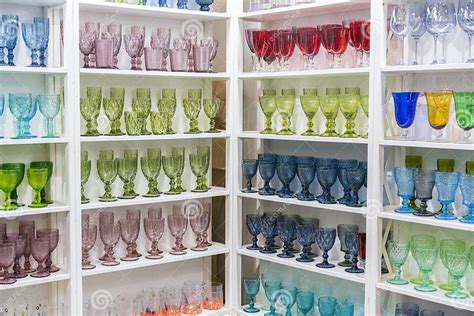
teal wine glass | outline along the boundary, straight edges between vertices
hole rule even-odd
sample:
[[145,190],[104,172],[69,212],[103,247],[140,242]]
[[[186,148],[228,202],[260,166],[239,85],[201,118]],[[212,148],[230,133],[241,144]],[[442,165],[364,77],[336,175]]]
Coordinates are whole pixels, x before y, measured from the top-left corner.
[[278,298],[278,294],[281,292],[282,286],[281,282],[277,281],[266,281],[264,285],[265,294],[270,304],[270,309],[269,313],[264,314],[267,316],[277,316],[281,314],[276,313],[276,309],[275,305]]
[[42,138],[59,138],[54,133],[54,119],[59,112],[60,108],[60,97],[59,93],[54,95],[38,95],[36,99],[37,106],[38,106],[40,111],[47,121],[47,135]]
[[396,209],[395,208],[395,212],[400,213],[413,213],[413,209],[409,208],[409,200],[413,195],[414,190],[414,186],[413,169],[408,168],[394,167],[394,176],[398,191],[398,196],[402,198],[402,206]]
[[438,194],[438,200],[442,206],[442,214],[436,214],[435,218],[443,220],[454,220],[458,218],[450,211],[450,205],[454,202],[459,180],[459,173],[455,172],[435,172],[435,184]]
[[318,306],[319,312],[321,316],[334,316],[336,311],[337,299],[333,297],[320,297],[318,300]]
[[313,309],[314,305],[314,293],[312,292],[299,292],[297,295],[296,299],[298,311],[300,313],[304,316],[308,315],[311,310]]
[[28,93],[16,93],[12,94],[9,94],[9,107],[10,111],[17,120],[17,125],[18,133],[16,137],[13,137],[13,139],[22,139],[35,138],[36,136],[32,135],[30,131],[30,121],[35,115],[37,111],[37,104],[32,99],[32,95]]
[[249,298],[249,303],[248,307],[244,308],[245,313],[256,313],[260,311],[260,309],[254,306],[255,302],[254,303],[255,298],[259,291],[260,287],[260,278],[256,277],[257,278],[244,278],[243,280],[244,288],[246,293]]

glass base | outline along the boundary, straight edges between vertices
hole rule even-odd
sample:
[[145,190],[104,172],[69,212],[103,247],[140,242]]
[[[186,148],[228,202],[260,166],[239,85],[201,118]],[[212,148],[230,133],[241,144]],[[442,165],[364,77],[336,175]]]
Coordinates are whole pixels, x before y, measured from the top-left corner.
[[282,193],[278,193],[278,196],[281,198],[293,198],[296,196],[292,193],[286,192],[280,192]]
[[267,129],[263,130],[259,133],[262,134],[275,134],[276,132],[272,130],[268,130]]
[[124,133],[108,133],[103,135],[107,136],[122,136],[126,134]]
[[198,130],[190,130],[184,133],[185,134],[199,134],[203,132],[199,130]]
[[[422,281],[423,282],[421,277],[417,277],[410,279],[410,283],[418,285],[422,285]],[[433,284],[433,280],[430,279],[429,282],[431,284]]]
[[266,191],[268,190],[260,189],[258,192],[259,195],[269,196],[272,195],[276,195],[275,190],[273,189]]
[[451,292],[445,293],[445,296],[449,298],[458,299],[464,299],[468,297],[467,293],[459,292],[460,291],[456,292]]
[[408,207],[401,207],[399,208],[398,208],[394,210],[396,213],[409,214],[413,214],[413,209],[412,209]]
[[267,254],[272,254],[277,253],[277,251],[273,249],[270,250],[262,249],[261,248],[260,253]]
[[264,316],[282,316],[282,314],[278,313],[274,313],[268,312],[270,313],[265,313]]
[[86,204],[90,202],[90,199],[83,199],[82,201],[81,199],[81,204]]
[[442,213],[444,214],[437,214],[433,216],[436,218],[442,220],[455,220],[458,218],[454,215],[449,213],[447,214]]
[[21,271],[21,272],[14,274],[10,275],[16,279],[19,279],[24,278],[28,276],[28,273],[24,272],[26,271]]
[[[449,292],[453,291],[454,287],[454,285],[452,284],[447,283],[439,285],[439,288],[445,291]],[[461,287],[460,290],[463,290],[463,287]]]
[[344,138],[358,138],[359,136],[354,132],[345,132],[345,133],[339,136],[339,137]]
[[49,268],[49,272],[53,273],[56,272],[60,271],[60,268],[54,265],[51,265],[50,270]]
[[459,221],[463,223],[474,224],[474,216],[468,216],[470,215],[466,216],[463,218],[459,219]]
[[101,202],[113,202],[117,201],[117,198],[115,197],[99,197],[98,201],[99,200]]
[[350,273],[364,273],[364,269],[356,268],[348,268],[344,270],[347,272]]
[[81,134],[81,136],[90,137],[94,137],[101,136],[101,134],[99,133],[90,133],[88,132],[84,134]]
[[303,195],[298,195],[297,198],[298,200],[303,201],[315,201],[316,199],[314,195],[312,194],[311,194],[307,196]]
[[[12,284],[16,282],[16,279],[12,278],[3,278],[1,279],[0,280],[0,284]],[[33,276],[32,274],[31,276]]]
[[435,287],[431,286],[414,286],[415,290],[422,292],[434,292],[438,290]]
[[333,268],[336,266],[333,264],[327,264],[323,263],[319,263],[315,265],[320,268]]
[[296,256],[292,254],[281,253],[276,255],[278,256],[276,257],[285,258],[293,258]]
[[122,261],[126,261],[127,262],[132,261],[136,261],[140,258],[136,257],[127,257],[128,256],[119,259]]
[[345,261],[338,262],[337,266],[338,264],[338,266],[347,267],[351,267],[352,265],[351,261],[349,261],[343,260]]
[[29,205],[28,206],[28,207],[33,208],[43,208],[48,206],[48,204],[44,203],[33,203]]
[[413,215],[417,216],[426,217],[434,216],[434,213],[432,213],[426,210],[420,211],[422,210],[415,210],[413,213]]
[[50,273],[48,272],[37,272],[30,274],[31,277],[38,278],[42,278],[50,276]]
[[296,261],[301,262],[314,262],[314,259],[312,258],[303,258],[299,257],[295,259]]
[[295,133],[288,129],[283,129],[285,130],[281,130],[275,134],[279,135],[294,135]]
[[210,190],[208,189],[196,189],[198,188],[191,190],[191,192],[200,193],[208,192]]
[[173,250],[169,252],[171,253],[169,254],[174,255],[185,255],[187,252],[183,250]]
[[154,260],[161,259],[164,257],[161,255],[146,255],[145,258],[148,259]]
[[151,198],[155,197],[159,197],[161,195],[157,193],[155,194],[144,194],[141,196]]
[[101,263],[101,265],[106,266],[116,266],[120,264],[120,262],[116,261],[105,261]]
[[177,195],[181,194],[181,192],[173,191],[169,191],[164,193],[166,195]]
[[16,210],[17,208],[17,206],[13,205],[11,205],[7,207],[3,206],[5,207],[0,207],[0,210],[8,210],[6,211],[11,210]]
[[301,136],[318,136],[318,133],[315,132],[311,130],[307,130],[307,131],[301,134]]
[[52,135],[47,135],[45,136],[40,137],[43,138],[48,138],[46,139],[50,138],[48,139],[56,138],[60,138],[60,136]]
[[387,282],[391,284],[398,285],[404,285],[409,283],[408,281],[400,278],[391,278],[393,279],[388,279]]
[[255,307],[246,307],[248,308],[244,308],[243,311],[247,313],[256,313],[260,311],[260,309]]
[[258,191],[251,189],[252,190],[244,189],[240,191],[243,193],[257,193]]
[[208,250],[208,248],[206,247],[192,247],[191,250],[194,251],[200,252]]
[[206,133],[218,133],[222,132],[218,130],[213,129],[215,130],[208,130],[204,132]]
[[124,196],[119,196],[118,199],[133,199],[137,196],[133,195],[122,195]]
[[327,131],[320,135],[322,137],[338,137],[339,135],[334,131]]
[[96,268],[96,266],[91,264],[83,264],[82,266],[82,270],[91,270],[95,268]]
[[256,246],[248,246],[247,249],[250,250],[262,250],[263,248],[264,247]]

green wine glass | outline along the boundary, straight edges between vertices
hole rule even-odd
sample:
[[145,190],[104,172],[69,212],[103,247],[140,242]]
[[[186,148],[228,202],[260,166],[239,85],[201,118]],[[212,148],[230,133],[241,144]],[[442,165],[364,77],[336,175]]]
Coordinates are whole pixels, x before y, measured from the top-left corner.
[[112,136],[119,136],[124,135],[121,129],[121,118],[123,113],[124,105],[124,100],[111,98],[108,99],[104,98],[103,103],[105,114],[109,120],[111,125],[110,132],[105,135]]
[[164,114],[159,112],[152,111],[150,114],[151,127],[153,135],[165,135],[167,130],[167,120]]
[[[125,149],[124,152],[124,158],[129,159],[133,159],[136,161],[136,165],[138,165],[138,149]],[[140,196],[134,191],[135,189],[135,184],[133,180],[134,180],[136,176],[136,172],[135,170],[135,175],[132,180],[128,184],[128,191],[135,196]],[[136,169],[138,169],[138,166],[137,167]]]
[[166,120],[166,134],[173,134],[177,133],[173,130],[173,118],[175,114],[177,105],[176,99],[167,99],[163,98],[158,101],[158,112],[163,114]]
[[[466,250],[466,244],[464,241],[460,240],[449,239],[445,239],[440,241],[440,254],[439,252],[440,259],[444,267],[449,270],[447,265],[446,256],[446,252],[460,253],[464,253]],[[439,285],[439,288],[448,291],[453,291],[454,287],[454,283],[450,273],[448,273],[448,282],[443,284]]]
[[260,132],[262,134],[274,134],[275,132],[272,128],[272,117],[276,110],[276,97],[273,95],[264,95],[259,97],[259,101],[260,107],[265,116],[266,120],[266,125],[265,129]]
[[152,104],[151,99],[147,98],[135,98],[133,99],[132,100],[132,111],[138,114],[138,115],[141,120],[141,130],[140,134],[143,135],[151,135],[151,132],[148,131],[147,126],[147,119],[151,111],[151,108]]
[[282,94],[280,95],[285,96],[295,96],[296,94],[296,93],[295,89],[290,88],[288,89],[282,89]]
[[316,88],[304,88],[303,91],[303,95],[306,96],[318,96],[318,89]]
[[357,115],[358,110],[360,106],[360,96],[355,94],[348,94],[344,95],[338,95],[339,101],[339,108],[346,120],[345,126],[346,130],[340,137],[345,138],[354,138],[358,136],[354,131],[355,124],[354,121]]
[[202,96],[202,89],[188,89],[188,98],[193,99],[199,100],[199,102],[201,102]]
[[[368,95],[361,95],[360,98],[360,102],[362,111],[363,111],[367,118],[368,120],[369,116],[369,99]],[[368,132],[367,132],[360,137],[364,138],[368,138]]]
[[189,131],[185,132],[187,134],[196,134],[201,133],[201,132],[198,127],[198,120],[199,114],[201,110],[201,100],[199,99],[189,98],[187,99],[183,99],[183,104],[185,115],[189,120],[189,127],[190,125]]
[[29,184],[34,191],[34,197],[32,202],[28,207],[35,208],[42,208],[47,206],[49,204],[43,203],[41,195],[41,191],[45,186],[48,180],[48,168],[31,168],[31,167],[27,169],[27,176]]
[[455,107],[456,119],[458,125],[463,131],[463,136],[462,143],[471,143],[469,139],[471,135],[471,129],[474,128],[474,110],[473,112],[474,104],[474,92],[454,92]]
[[183,189],[182,184],[182,175],[184,171],[185,159],[185,147],[172,147],[171,150],[171,155],[175,157],[179,157],[180,164],[179,164],[177,177],[176,178],[176,190],[180,192],[184,192],[187,191]]
[[85,194],[84,186],[87,182],[90,176],[91,168],[91,160],[81,160],[81,204],[85,204],[90,202],[90,199],[87,198]]
[[277,90],[275,89],[263,89],[263,96],[276,96],[277,94]]
[[125,123],[127,134],[130,136],[137,136],[141,134],[142,127],[143,123],[143,120],[140,115],[134,112],[125,111]]
[[18,207],[21,207],[26,205],[18,201],[18,196],[17,189],[22,182],[24,178],[25,174],[25,164],[23,163],[4,163],[0,165],[0,169],[11,170],[15,170],[17,174],[17,181],[16,185],[14,189],[11,193],[10,195],[12,203]]
[[209,130],[206,131],[206,133],[219,133],[219,132],[216,128],[216,117],[221,107],[222,103],[221,99],[215,98],[211,99],[204,99],[203,104],[203,108],[206,115],[209,118],[210,122],[210,126]]
[[453,281],[453,287],[452,291],[445,293],[445,296],[455,299],[464,299],[468,297],[468,294],[461,291],[461,283],[460,281],[464,276],[467,271],[469,264],[469,256],[465,252],[459,253],[448,251],[445,253],[448,271]]
[[206,156],[207,158],[207,166],[204,171],[205,171],[201,177],[201,180],[205,185],[207,188],[207,173],[209,165],[210,159],[210,146],[198,146],[197,149],[197,153],[202,156]]
[[148,197],[156,197],[160,196],[160,192],[158,188],[158,184],[157,179],[159,175],[161,168],[161,149],[148,149],[148,155],[140,158],[141,165],[141,169],[144,175],[148,182],[148,192],[141,196]]
[[301,106],[307,118],[307,129],[303,134],[302,132],[302,136],[317,136],[318,134],[314,131],[313,126],[314,126],[313,121],[313,119],[319,108],[319,99],[317,95],[302,95],[304,96],[300,96],[300,98]]
[[178,170],[180,165],[181,165],[181,157],[178,157],[170,155],[171,156],[163,156],[162,159],[163,169],[166,175],[169,179],[170,180],[169,184],[170,188],[169,189],[165,194],[170,195],[176,195],[181,193],[181,191],[177,191],[176,188],[176,178],[178,174]]
[[80,111],[82,116],[86,122],[86,133],[81,136],[97,136],[101,135],[97,129],[98,125],[97,121],[100,111],[100,102],[96,99],[87,97],[80,99]]
[[320,102],[321,110],[327,121],[326,124],[326,129],[324,133],[319,135],[325,137],[337,137],[338,135],[335,129],[336,125],[335,121],[338,113],[339,107],[339,100],[337,95],[327,95],[325,96],[320,96]]
[[415,286],[415,289],[422,292],[433,292],[437,290],[434,286],[430,285],[430,280],[429,275],[432,271],[435,265],[437,260],[438,250],[436,247],[426,247],[414,245],[414,258],[422,274],[422,284]]
[[393,284],[398,285],[402,285],[410,283],[406,280],[401,278],[401,272],[402,272],[401,268],[405,263],[408,257],[410,249],[410,243],[406,241],[407,242],[396,242],[392,240],[388,241],[387,250],[390,261],[395,268],[395,275],[392,279],[388,279],[387,282]]
[[137,171],[137,159],[131,158],[118,158],[118,177],[122,180],[123,184],[123,192],[122,196],[117,197],[120,199],[135,199],[135,192],[131,189],[134,178],[135,179]]
[[295,105],[295,95],[285,95],[283,96],[276,96],[276,104],[277,110],[282,118],[282,129],[276,134],[281,135],[294,135],[294,133],[291,129],[291,117],[293,113]]
[[341,94],[341,92],[340,88],[326,88],[326,96],[337,96]]
[[103,160],[99,159],[97,162],[97,169],[99,177],[104,184],[104,189],[105,191],[103,195],[99,197],[99,201],[104,202],[110,202],[117,201],[117,199],[112,193],[112,189],[111,187],[117,176],[118,170],[118,159],[108,160]]
[[41,191],[41,199],[42,203],[51,204],[54,202],[50,199],[50,180],[52,175],[53,169],[53,163],[50,161],[35,161],[30,163],[30,168],[42,169],[44,168],[48,170],[48,175],[47,182],[43,189]]
[[[420,246],[424,247],[431,248],[435,247],[436,243],[436,239],[432,236],[426,235],[413,235],[411,238],[410,244],[412,256],[414,256],[414,249],[416,246]],[[423,278],[421,271],[420,271],[418,276],[414,278],[410,279],[410,283],[418,285],[422,285],[422,276]],[[432,283],[431,279],[429,283]]]
[[18,176],[16,170],[12,169],[0,169],[0,190],[5,193],[5,200],[3,204],[0,208],[0,210],[14,210],[18,207],[13,203],[12,204],[11,194],[15,188],[17,182]]
[[189,161],[191,169],[193,173],[196,177],[196,185],[195,189],[192,189],[191,192],[205,192],[208,190],[203,190],[201,187],[200,181],[200,177],[203,171],[204,167],[204,157],[196,153],[190,153],[189,156]]

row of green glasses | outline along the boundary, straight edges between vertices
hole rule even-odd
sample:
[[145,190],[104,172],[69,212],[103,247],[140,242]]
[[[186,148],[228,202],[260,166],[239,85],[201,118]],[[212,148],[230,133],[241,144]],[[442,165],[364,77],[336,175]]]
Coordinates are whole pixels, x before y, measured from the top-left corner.
[[[410,251],[420,270],[418,277],[410,279],[411,283],[416,284],[415,289],[422,292],[433,292],[437,290],[429,276],[437,262],[438,255],[442,264],[448,271],[448,279],[447,283],[440,284],[438,287],[446,291],[445,296],[455,299],[463,299],[469,296],[463,292],[460,281],[466,273],[470,262],[472,270],[474,267],[474,246],[471,246],[469,254],[465,242],[461,240],[447,239],[441,240],[439,247],[437,247],[435,237],[428,235],[413,235],[410,241],[389,241],[387,251],[391,262],[395,269],[395,276],[387,281],[392,284],[399,285],[404,285],[410,283],[401,277],[402,267],[405,264]],[[474,295],[474,290],[470,295]]]
[[[25,205],[18,201],[18,196],[17,189],[23,181],[25,173],[25,163],[4,163],[0,165],[0,190],[5,193],[5,200],[0,210],[14,210]],[[34,191],[34,196],[32,201],[28,206],[32,208],[41,208],[53,203],[47,197],[48,193],[46,189],[52,174],[53,167],[53,163],[49,161],[36,161],[30,163],[30,167],[26,171],[28,182]]]
[[[345,94],[341,96],[339,88],[327,88],[325,96],[318,96],[318,90],[314,88],[303,89],[303,94],[300,98],[300,104],[307,118],[307,130],[300,135],[304,136],[315,136],[332,137],[353,138],[360,137],[367,138],[369,134],[359,135],[354,131],[355,124],[354,121],[360,107],[368,117],[369,104],[367,95],[360,95],[360,88],[354,87],[352,88],[345,88]],[[295,106],[296,101],[295,94],[295,89],[282,89],[282,95],[277,97],[275,89],[263,89],[263,96],[259,96],[260,106],[266,118],[266,128],[260,133],[265,134],[292,135],[296,134],[291,129],[291,119]],[[327,120],[325,133],[319,134],[314,131],[313,119],[320,108]],[[336,120],[339,110],[346,119],[345,132],[341,135],[336,132]],[[277,110],[282,119],[282,127],[280,131],[275,131],[272,127],[272,117]]]
[[[170,189],[164,194],[175,195],[186,191],[182,185],[182,177],[185,165],[185,147],[172,147],[168,156],[161,156],[161,149],[157,148],[151,148],[147,149],[146,155],[140,158],[140,164],[142,172],[148,182],[148,192],[142,195],[144,197],[158,197],[161,193],[158,187],[157,179],[160,173],[162,164],[165,173],[170,180]],[[133,199],[138,195],[135,191],[135,185],[134,181],[136,177],[138,166],[138,150],[129,149],[124,151],[124,158],[114,158],[114,150],[101,150],[97,162],[97,169],[99,177],[104,184],[105,193],[99,197],[99,201],[104,202],[111,202],[116,201],[117,197],[112,194],[112,185],[117,176],[123,181],[123,193],[118,199]],[[209,168],[210,154],[210,146],[198,146],[197,152],[189,155],[191,169],[197,178],[197,184],[195,189],[191,190],[193,192],[206,192],[210,189],[207,185],[207,173]],[[84,195],[84,186],[87,182],[90,176],[91,170],[91,160],[88,159],[88,152],[84,150],[81,154],[81,203],[88,203],[90,200]]]

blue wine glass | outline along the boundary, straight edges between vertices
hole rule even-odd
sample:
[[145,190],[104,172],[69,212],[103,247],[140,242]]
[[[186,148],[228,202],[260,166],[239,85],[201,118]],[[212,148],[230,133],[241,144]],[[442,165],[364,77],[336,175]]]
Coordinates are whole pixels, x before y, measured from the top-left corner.
[[349,184],[347,180],[347,169],[353,168],[357,168],[358,164],[358,161],[353,159],[345,159],[343,160],[338,160],[338,177],[339,181],[343,187],[344,194],[343,197],[339,198],[337,201],[341,204],[345,204],[345,205],[349,204],[352,200],[351,191]]
[[433,36],[434,42],[434,58],[432,64],[446,63],[446,44],[447,40],[443,41],[443,51],[442,58],[439,62],[437,59],[437,40],[439,36],[447,36],[456,26],[456,13],[455,6],[453,2],[448,0],[427,0],[426,5],[426,14],[425,21],[426,27],[429,33]]
[[312,224],[314,228],[311,243],[308,248],[308,253],[307,253],[309,257],[313,258],[317,257],[317,254],[313,252],[312,251],[312,243],[313,245],[316,241],[316,236],[315,232],[319,227],[319,219],[314,217],[309,217],[311,218],[301,218],[301,223],[308,223]]
[[298,291],[297,287],[289,285],[285,285],[283,286],[282,287],[282,292],[280,296],[280,301],[285,307],[286,311],[285,316],[290,316],[292,315],[291,311],[296,301]]
[[352,256],[352,266],[348,268],[345,269],[346,272],[353,273],[363,273],[365,269],[362,269],[358,268],[358,252],[357,237],[357,233],[351,232],[347,232],[345,239],[346,246]]
[[314,305],[314,293],[312,292],[299,292],[296,297],[298,311],[304,316],[308,315],[311,310],[313,309]]
[[323,190],[323,194],[316,198],[320,203],[325,204],[336,204],[335,198],[331,194],[330,190],[336,181],[338,172],[338,163],[336,159],[331,159],[329,165],[321,164],[321,161],[318,162],[316,168],[317,178]]
[[405,213],[410,214],[414,212],[409,206],[409,199],[413,196],[414,184],[413,173],[413,169],[404,168],[398,167],[394,167],[394,175],[395,181],[397,185],[398,191],[398,196],[402,198],[402,207],[395,209],[395,212],[400,213]]
[[206,12],[210,11],[210,6],[213,4],[214,0],[195,0],[195,1],[200,7],[200,11],[206,11]]
[[282,189],[278,191],[278,196],[282,198],[292,198],[295,196],[293,191],[290,188],[290,184],[296,175],[296,164],[289,162],[277,162],[276,170],[279,179],[283,185]]
[[362,168],[358,167],[358,168],[347,169],[346,174],[347,172],[347,179],[350,187],[352,191],[352,200],[348,205],[348,206],[353,207],[362,207],[364,203],[360,203],[359,200],[358,192],[363,185],[364,185],[366,174],[366,170]]
[[31,94],[25,93],[16,93],[14,94],[9,94],[9,106],[10,112],[14,115],[17,120],[18,131],[18,135],[13,139],[24,139],[37,137],[30,133],[30,126],[29,121],[36,115],[37,109],[36,102],[33,102]]
[[256,313],[260,311],[260,309],[254,306],[255,302],[255,298],[259,291],[260,287],[260,280],[257,276],[256,278],[244,278],[243,280],[244,288],[246,293],[249,298],[249,303],[248,307],[244,308],[245,313]]
[[8,52],[7,56],[8,62],[6,63],[10,66],[15,66],[14,61],[14,55],[13,51],[16,47],[18,35],[18,15],[10,15],[6,14],[2,16],[3,25],[4,31],[4,35],[6,38],[6,47]]
[[38,39],[39,43],[39,63],[40,67],[46,67],[46,58],[45,53],[48,47],[49,43],[49,18],[39,17],[35,17],[33,21]]
[[281,293],[282,285],[282,283],[277,281],[266,281],[264,285],[264,288],[266,297],[270,304],[270,311],[267,313],[265,313],[265,316],[277,316],[281,314],[276,313],[276,309],[275,304],[278,298]]
[[395,309],[395,316],[418,316],[419,314],[419,307],[417,304],[411,303],[397,303]]
[[305,201],[314,201],[315,199],[314,194],[310,193],[309,188],[312,182],[314,181],[315,177],[316,168],[314,163],[310,164],[303,164],[297,163],[297,172],[298,178],[301,184],[302,188],[301,192],[296,195],[298,200]]
[[435,178],[434,171],[432,170],[418,169],[414,169],[414,182],[416,194],[416,198],[421,201],[420,205],[413,213],[414,215],[421,216],[432,216],[435,214],[428,211],[427,208],[428,206],[426,202],[432,198],[432,193],[435,183]]
[[474,35],[474,8],[472,0],[459,0],[457,16],[459,25],[463,30],[467,33],[469,41],[469,50],[467,63],[474,63],[474,58],[472,55],[472,38]]
[[401,139],[407,140],[408,138],[409,129],[412,125],[414,121],[418,99],[420,92],[393,92],[392,94],[394,101],[395,118],[398,125],[401,129]]
[[346,301],[344,301],[342,302],[337,304],[335,310],[335,314],[338,316],[353,316],[354,314],[354,304],[350,302]]
[[0,94],[0,139],[3,139],[4,137],[4,121],[5,103],[5,96],[2,94]]
[[258,191],[253,190],[252,187],[252,180],[253,178],[256,174],[258,166],[258,160],[252,159],[243,159],[241,164],[242,170],[242,172],[244,176],[247,180],[246,189],[243,189],[242,192],[247,193],[255,193]]
[[295,234],[296,226],[295,222],[292,220],[284,220],[282,221],[278,221],[277,224],[277,231],[280,238],[283,243],[283,249],[281,253],[277,255],[278,257],[283,258],[292,258],[296,256],[290,252],[290,250],[292,239]]
[[337,299],[333,297],[320,297],[318,300],[318,306],[319,312],[321,316],[334,316],[336,311],[336,309]]
[[297,224],[301,223],[301,218],[299,215],[295,214],[286,214],[285,216],[284,214],[284,219],[288,221],[289,220],[293,221],[295,224],[295,229],[291,238],[291,240],[289,244],[289,251],[294,254],[298,253],[299,252],[294,246],[294,241],[297,240],[296,227]]
[[455,220],[456,216],[451,212],[450,208],[450,204],[455,201],[455,196],[458,185],[459,179],[459,173],[455,172],[435,172],[435,184],[438,194],[438,200],[442,205],[442,214],[436,214],[434,218],[445,220]]
[[262,221],[261,216],[257,214],[247,214],[246,218],[246,222],[247,228],[249,232],[252,236],[252,245],[248,246],[247,249],[252,250],[260,250],[263,248],[259,246],[258,247],[257,241],[258,243],[258,235],[259,235],[261,231]]
[[277,252],[276,250],[272,248],[273,241],[275,236],[277,232],[276,219],[273,217],[266,217],[262,216],[261,223],[261,232],[263,236],[265,239],[265,245],[263,249],[260,249],[260,252],[266,254],[272,254]]
[[40,111],[47,120],[47,135],[42,138],[58,138],[59,136],[54,135],[54,119],[59,112],[60,108],[60,97],[59,93],[54,95],[39,95],[35,98]]
[[323,262],[316,264],[317,267],[324,268],[333,268],[336,266],[328,262],[329,255],[328,254],[329,250],[331,250],[334,244],[336,236],[336,228],[318,228],[316,231],[316,240],[320,248],[323,252]]
[[[310,164],[315,165],[316,158],[315,157],[307,156],[297,156],[296,158],[296,162],[297,166],[301,164],[302,165],[306,165]],[[296,192],[296,197],[299,198],[303,196],[303,187],[297,194]],[[298,176],[298,171],[297,174]],[[301,183],[301,180],[300,181]]]
[[[276,223],[283,220],[284,219],[282,214],[278,210],[276,211],[269,211],[263,212],[263,216],[261,217],[267,218],[271,218],[276,221]],[[282,248],[277,244],[275,243],[275,239],[278,235],[278,231],[275,225],[275,228],[273,236],[271,238],[271,248],[276,250]]]
[[308,255],[311,249],[311,245],[314,241],[314,232],[315,228],[313,222],[302,222],[296,225],[296,230],[298,242],[302,245],[302,252],[300,253],[300,257],[296,258],[297,261],[302,262],[312,262],[315,260]]
[[8,64],[5,63],[5,50],[7,46],[7,36],[5,30],[7,29],[3,26],[5,26],[5,24],[0,18],[0,66],[4,66]]
[[468,174],[460,174],[460,185],[461,191],[463,198],[463,204],[468,207],[468,214],[464,217],[459,220],[461,222],[470,224],[474,224],[474,175]]
[[270,183],[275,174],[276,166],[276,162],[274,161],[272,162],[264,160],[259,160],[258,167],[259,172],[261,177],[264,181],[264,185],[263,188],[260,188],[258,193],[261,195],[275,195],[275,189],[271,188]]
[[158,0],[159,7],[168,7],[167,0]]
[[356,234],[357,234],[359,229],[358,225],[348,224],[339,224],[337,227],[337,233],[340,243],[340,250],[345,253],[344,256],[344,260],[338,263],[339,266],[346,267],[350,267],[352,264],[350,258],[351,260],[351,254],[345,243],[345,237],[348,232],[352,232]]
[[188,9],[187,4],[188,0],[177,0],[177,3],[176,4],[178,9]]
[[38,56],[37,51],[39,48],[39,43],[38,38],[36,35],[35,25],[32,23],[22,23],[22,35],[27,48],[31,50],[31,62],[30,67],[39,67],[39,64],[37,58]]

